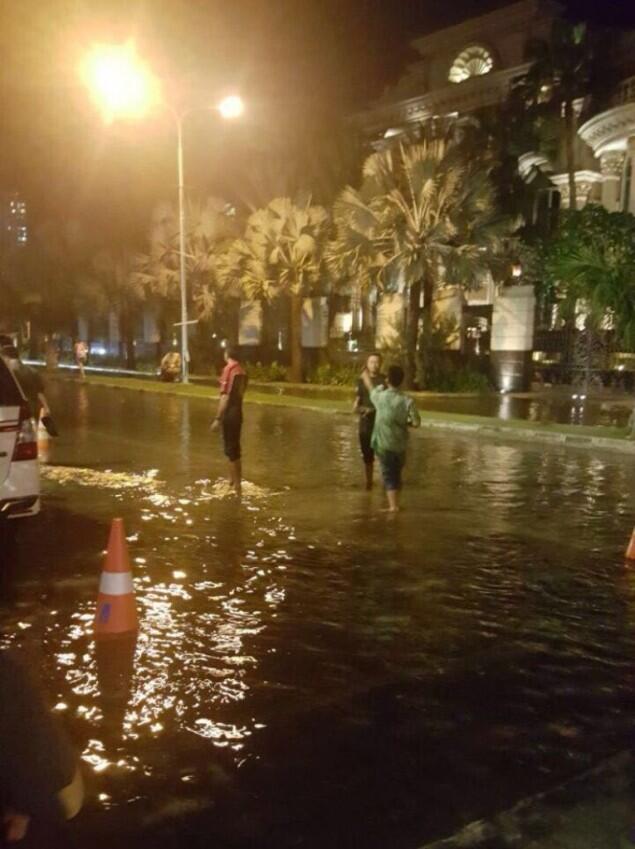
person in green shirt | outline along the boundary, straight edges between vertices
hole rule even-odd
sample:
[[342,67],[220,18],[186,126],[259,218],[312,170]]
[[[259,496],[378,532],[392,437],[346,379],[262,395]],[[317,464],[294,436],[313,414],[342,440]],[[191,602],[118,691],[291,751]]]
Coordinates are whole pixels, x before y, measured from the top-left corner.
[[419,427],[421,422],[420,417],[413,400],[400,391],[404,376],[404,371],[400,366],[394,365],[387,368],[387,387],[374,387],[367,369],[362,372],[362,379],[368,390],[371,401],[376,411],[375,422],[371,442],[375,454],[379,457],[388,503],[388,512],[397,512],[399,508],[399,494],[402,484],[401,474],[405,461],[409,427]]

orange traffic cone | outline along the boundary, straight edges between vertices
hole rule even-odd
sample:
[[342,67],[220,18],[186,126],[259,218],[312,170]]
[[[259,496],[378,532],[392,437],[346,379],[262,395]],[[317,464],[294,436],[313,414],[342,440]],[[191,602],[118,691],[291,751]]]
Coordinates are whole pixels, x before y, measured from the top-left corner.
[[632,533],[631,537],[626,553],[626,559],[630,561],[635,561],[635,528]]
[[123,522],[122,518],[115,518],[112,522],[105,562],[101,577],[94,627],[96,639],[107,638],[138,631],[138,625],[132,577]]

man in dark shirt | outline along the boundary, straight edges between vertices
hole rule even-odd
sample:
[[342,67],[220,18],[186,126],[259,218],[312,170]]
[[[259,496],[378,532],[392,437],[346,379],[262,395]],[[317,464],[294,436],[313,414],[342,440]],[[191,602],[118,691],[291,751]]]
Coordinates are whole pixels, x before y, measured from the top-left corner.
[[49,416],[50,411],[44,391],[44,385],[40,375],[36,370],[21,362],[19,352],[10,336],[0,336],[0,354],[5,357],[29,405],[31,416],[39,423],[40,415]]
[[220,399],[216,417],[212,425],[214,430],[221,426],[223,436],[224,450],[229,462],[230,485],[234,488],[237,495],[241,496],[241,482],[242,478],[241,455],[242,403],[247,384],[247,376],[238,360],[238,354],[233,346],[227,345],[224,351],[224,356],[226,364],[221,376],[220,385]]
[[[366,482],[366,487],[369,491],[373,486],[374,452],[371,446],[371,441],[375,420],[376,411],[370,399],[369,392],[363,379],[359,378],[357,386],[354,410],[359,416],[359,439],[361,452],[365,466]],[[385,377],[381,372],[381,355],[374,353],[367,358],[366,367],[370,381],[374,387],[380,386],[385,383]]]

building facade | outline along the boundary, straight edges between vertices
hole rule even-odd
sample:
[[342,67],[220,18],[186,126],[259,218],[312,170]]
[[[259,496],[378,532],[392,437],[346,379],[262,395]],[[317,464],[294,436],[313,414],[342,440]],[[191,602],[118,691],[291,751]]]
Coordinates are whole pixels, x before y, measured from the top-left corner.
[[[558,3],[523,0],[414,40],[412,44],[419,56],[398,83],[355,119],[355,123],[375,148],[408,134],[417,126],[435,119],[460,119],[505,102],[513,83],[527,73],[527,45],[532,40],[549,41],[554,20],[563,12]],[[635,211],[635,32],[616,33],[611,59],[620,82],[604,103],[591,103],[589,98],[574,103],[579,130],[575,151],[576,170],[575,176],[577,208],[589,202],[602,203],[609,210]],[[452,315],[465,327],[465,312],[479,318],[469,323],[475,337],[488,337],[495,380],[502,391],[524,387],[530,375],[534,338],[535,297],[532,286],[523,285],[522,276],[514,286],[502,286],[489,279],[478,292],[440,292],[433,309],[439,314]],[[538,151],[527,150],[519,159],[519,173],[526,182],[540,184],[541,203],[552,209],[569,207],[569,179],[562,150],[550,161]],[[389,310],[378,310],[377,338],[382,339],[390,330],[381,317],[388,312],[394,325],[396,305],[392,295]]]

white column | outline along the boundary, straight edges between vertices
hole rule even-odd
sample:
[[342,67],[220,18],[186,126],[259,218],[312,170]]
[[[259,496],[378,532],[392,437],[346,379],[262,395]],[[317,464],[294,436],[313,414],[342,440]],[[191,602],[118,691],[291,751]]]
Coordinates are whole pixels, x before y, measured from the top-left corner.
[[263,306],[261,300],[251,301],[241,301],[239,311],[239,335],[238,344],[241,346],[257,346],[261,344],[262,340],[263,312]]
[[118,345],[121,340],[120,333],[119,315],[113,310],[109,314],[109,342],[110,346],[115,347]]
[[145,308],[143,314],[143,341],[147,344],[157,344],[160,340],[160,334],[156,314],[151,308],[147,307]]
[[534,335],[535,297],[533,285],[511,286],[503,291],[495,301],[493,309],[491,340],[491,356],[497,388],[506,391],[516,391],[524,389],[529,383]]
[[78,340],[88,342],[89,332],[89,323],[86,317],[80,316],[78,319],[78,325],[77,329],[78,333]]
[[602,205],[610,212],[618,211],[620,207],[621,193],[621,184],[624,168],[625,154],[621,151],[610,151],[603,154],[600,159],[601,165],[602,181],[602,188],[601,197]]
[[376,347],[381,348],[397,345],[403,336],[406,304],[404,295],[400,293],[383,293],[378,303],[376,329]]
[[460,287],[456,286],[442,287],[436,294],[432,306],[432,316],[435,323],[446,321],[448,325],[448,330],[453,329],[445,341],[445,350],[461,351],[463,310],[463,298]]

